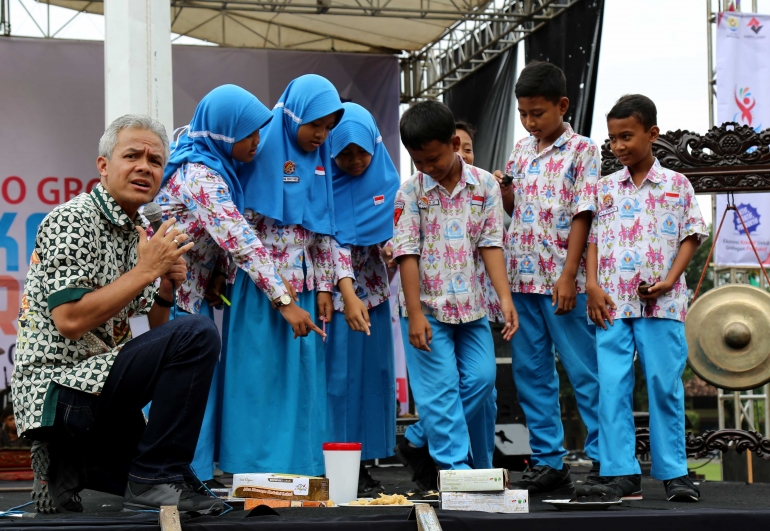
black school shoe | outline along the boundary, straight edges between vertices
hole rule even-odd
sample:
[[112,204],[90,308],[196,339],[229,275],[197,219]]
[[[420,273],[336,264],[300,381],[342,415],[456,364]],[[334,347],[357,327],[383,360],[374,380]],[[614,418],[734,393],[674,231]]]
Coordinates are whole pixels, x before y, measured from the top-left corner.
[[669,501],[690,502],[698,502],[701,493],[688,476],[682,476],[680,477],[671,479],[663,482],[666,490],[666,496]]
[[413,474],[412,481],[423,491],[438,490],[438,483],[436,466],[430,454],[427,446],[420,448],[415,448],[411,446],[404,440],[396,445],[394,449],[397,459]]
[[373,495],[380,492],[384,492],[384,490],[381,486],[381,482],[373,478],[370,474],[366,466],[361,462],[359,473],[358,488],[358,498],[370,497],[374,497]]
[[576,489],[576,493],[578,497],[590,496],[590,491],[593,486],[605,483],[609,479],[604,477],[600,476],[600,462],[594,462],[592,467],[585,482],[577,482]]
[[563,495],[572,498],[575,494],[575,490],[573,482],[570,475],[570,467],[565,463],[561,470],[556,470],[549,466],[536,466],[524,473],[521,480],[516,482],[512,482],[510,487],[511,489],[526,490],[532,495]]
[[631,500],[643,500],[641,485],[641,474],[633,475],[606,477],[603,483],[594,485],[589,492],[590,495],[616,495],[622,500],[630,501]]

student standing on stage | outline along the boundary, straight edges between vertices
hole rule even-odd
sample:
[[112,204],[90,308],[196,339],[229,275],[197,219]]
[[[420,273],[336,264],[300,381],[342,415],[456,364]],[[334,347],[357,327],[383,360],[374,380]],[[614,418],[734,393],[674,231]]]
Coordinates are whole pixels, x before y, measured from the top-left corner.
[[709,236],[691,185],[685,176],[662,167],[651,151],[658,134],[656,107],[650,99],[641,95],[626,95],[619,100],[606,116],[612,153],[626,167],[598,181],[600,209],[592,225],[587,258],[588,312],[596,327],[600,390],[599,400],[601,477],[590,490],[591,494],[615,494],[624,499],[642,499],[640,468],[635,456],[635,433],[632,412],[635,352],[637,352],[647,381],[649,397],[652,476],[663,481],[668,500],[697,501],[701,493],[688,477],[684,424],[684,392],[681,378],[687,359],[687,345],[683,329],[689,299],[684,273],[698,246]]
[[594,326],[587,321],[586,308],[584,253],[593,213],[596,209],[596,184],[599,168],[598,149],[590,139],[576,134],[562,119],[569,106],[564,74],[557,66],[543,62],[531,62],[522,70],[515,88],[521,122],[530,135],[515,145],[506,167],[506,174],[513,176],[512,185],[503,185],[501,172],[495,172],[501,187],[504,208],[512,218],[508,233],[509,275],[520,317],[521,331],[512,341],[512,364],[519,402],[525,414],[529,431],[533,466],[515,486],[535,494],[572,493],[574,488],[568,465],[564,463],[563,430],[559,400],[559,379],[556,371],[554,347],[574,388],[580,414],[587,428],[585,452],[595,462],[591,475],[598,476],[598,385]]
[[[189,273],[177,292],[176,306],[172,311],[172,317],[188,314],[199,314],[214,318],[213,307],[221,304],[220,292],[224,293],[224,284],[229,268],[234,276],[236,266],[272,300],[288,293],[291,288],[282,282],[270,257],[241,214],[244,198],[237,171],[243,164],[253,161],[260,139],[258,131],[272,119],[272,113],[251,93],[235,85],[223,85],[213,90],[201,100],[189,125],[177,141],[170,159],[165,168],[163,183],[155,200],[163,209],[164,219],[175,216],[178,228],[191,237],[195,245],[187,254]],[[192,468],[203,481],[212,480],[214,468],[221,372],[217,364]],[[314,326],[309,314],[293,303],[283,309],[283,316],[291,324]]]
[[[280,315],[282,306],[292,305],[292,298],[286,295],[270,300],[259,294],[246,274],[239,269],[231,294],[232,308],[224,327],[228,335],[224,365],[220,468],[233,473],[262,472],[281,472],[308,475],[322,475],[324,468],[322,445],[326,440],[326,376],[324,350],[319,333],[296,339],[308,329],[292,327]],[[338,92],[329,81],[319,75],[305,75],[291,81],[273,110],[273,119],[261,132],[262,137],[255,161],[244,171],[245,217],[252,227],[253,236],[263,242],[278,271],[296,290],[297,304],[315,319],[317,315],[330,321],[333,311],[331,293],[340,278],[348,274],[335,269],[334,254],[342,262],[350,260],[350,254],[327,235],[335,234],[331,166],[327,137],[344,113]]]
[[[354,103],[343,103],[344,117],[330,134],[329,143],[332,159],[335,212],[337,231],[335,239],[350,250],[352,263],[340,265],[349,269],[355,278],[342,278],[334,295],[334,308],[346,317],[332,319],[326,344],[328,415],[330,423],[329,441],[362,442],[362,460],[392,457],[395,443],[396,404],[395,371],[387,267],[381,255],[381,245],[393,236],[392,216],[394,200],[400,184],[400,177],[385,147],[374,119],[366,109]],[[359,476],[359,492],[371,494],[379,485],[362,463]]]
[[457,153],[460,145],[451,111],[443,103],[425,100],[403,113],[400,123],[401,139],[419,171],[401,186],[395,202],[393,255],[400,265],[402,288],[401,302],[409,318],[403,332],[414,349],[407,349],[407,362],[412,389],[431,455],[426,457],[425,444],[409,427],[405,441],[397,446],[396,452],[418,477],[430,472],[426,462],[431,457],[441,469],[468,469],[478,461],[491,462],[491,456],[471,456],[470,442],[476,430],[489,431],[485,416],[478,414],[494,390],[496,367],[492,338],[474,255],[478,250],[500,298],[505,319],[504,338],[509,341],[519,325],[505,272],[503,252],[503,222],[499,188],[489,173],[466,164]]

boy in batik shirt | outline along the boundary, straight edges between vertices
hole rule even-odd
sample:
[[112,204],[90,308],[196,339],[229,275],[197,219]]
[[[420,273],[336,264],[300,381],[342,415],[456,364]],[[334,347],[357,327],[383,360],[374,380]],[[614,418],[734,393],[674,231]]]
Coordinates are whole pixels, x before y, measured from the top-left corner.
[[601,478],[590,490],[590,494],[613,494],[625,499],[642,499],[640,468],[635,456],[635,432],[632,412],[635,351],[639,357],[648,384],[652,465],[651,476],[663,480],[668,500],[697,501],[701,493],[688,477],[684,424],[684,392],[681,378],[687,358],[684,324],[688,299],[684,273],[698,246],[709,236],[691,185],[683,175],[662,167],[651,151],[659,132],[655,104],[648,98],[639,94],[621,97],[607,116],[611,150],[625,168],[599,180],[598,189],[600,208],[593,222],[588,249],[587,283],[589,316],[597,326],[596,336],[600,389],[600,436]]
[[574,389],[579,411],[587,430],[585,453],[595,462],[590,476],[598,476],[598,388],[594,326],[586,320],[585,270],[584,253],[593,213],[596,209],[596,186],[599,164],[597,147],[590,139],[576,134],[562,118],[569,108],[564,74],[556,65],[532,61],[521,72],[515,88],[521,122],[530,135],[517,143],[506,166],[507,180],[500,171],[495,173],[501,186],[504,207],[512,219],[508,234],[508,272],[520,318],[521,330],[512,340],[512,365],[519,402],[526,416],[532,452],[532,467],[514,487],[536,494],[573,496],[574,489],[569,466],[562,461],[566,455],[559,397],[559,379],[555,367],[556,351]]
[[460,145],[451,111],[442,102],[424,101],[404,112],[400,122],[401,139],[419,171],[402,185],[396,197],[394,220],[393,256],[399,262],[402,287],[400,302],[408,317],[403,334],[414,348],[405,349],[410,382],[420,417],[421,434],[411,427],[405,433],[406,441],[396,447],[397,456],[412,470],[419,483],[427,483],[425,476],[436,476],[429,457],[442,469],[486,468],[491,466],[490,447],[471,451],[471,441],[477,431],[482,436],[495,432],[483,408],[494,391],[496,368],[493,344],[483,292],[473,254],[478,250],[498,295],[505,322],[503,335],[508,341],[517,329],[517,319],[506,275],[503,250],[503,222],[499,187],[489,173],[464,163],[458,153]]

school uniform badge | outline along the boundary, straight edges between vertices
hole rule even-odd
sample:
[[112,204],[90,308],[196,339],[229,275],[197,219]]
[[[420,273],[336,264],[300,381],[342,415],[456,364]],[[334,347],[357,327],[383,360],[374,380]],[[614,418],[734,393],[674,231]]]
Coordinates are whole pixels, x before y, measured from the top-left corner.
[[427,196],[423,196],[419,198],[418,203],[418,208],[422,209],[426,209],[428,208],[430,204],[429,200]]
[[294,173],[296,169],[296,164],[293,162],[289,160],[284,163],[283,171],[285,175],[290,175]]
[[405,203],[402,201],[396,201],[394,205],[395,208],[394,213],[394,225],[398,225],[399,221],[404,209]]
[[473,195],[471,199],[471,206],[474,207],[483,208],[484,206],[485,201],[483,196],[477,196]]
[[317,166],[315,170],[315,175],[324,176],[326,175],[325,170],[323,166]]
[[378,195],[373,197],[374,206],[384,204],[385,200],[385,196],[383,195]]

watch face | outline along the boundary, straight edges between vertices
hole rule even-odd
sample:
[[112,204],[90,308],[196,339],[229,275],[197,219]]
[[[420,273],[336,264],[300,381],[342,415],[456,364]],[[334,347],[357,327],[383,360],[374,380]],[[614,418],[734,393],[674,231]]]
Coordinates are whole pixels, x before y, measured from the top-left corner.
[[291,302],[291,296],[287,294],[285,294],[280,297],[280,301],[282,305],[289,305]]

